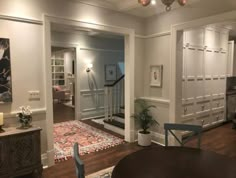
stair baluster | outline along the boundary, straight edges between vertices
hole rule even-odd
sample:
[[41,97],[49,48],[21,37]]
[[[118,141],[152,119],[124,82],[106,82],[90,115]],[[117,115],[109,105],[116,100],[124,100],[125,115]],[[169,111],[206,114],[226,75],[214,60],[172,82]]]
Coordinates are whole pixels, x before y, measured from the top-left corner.
[[[112,84],[108,84],[104,85],[105,89],[104,107],[105,116],[105,120],[108,121],[112,121],[113,117],[113,110],[114,108],[116,112],[118,110],[117,106],[118,106],[122,103],[116,103],[120,101],[119,99],[114,98],[116,100],[114,104],[113,100],[113,89],[124,77],[124,75],[123,75]],[[119,93],[122,94],[122,91]],[[112,105],[115,104],[115,106]]]

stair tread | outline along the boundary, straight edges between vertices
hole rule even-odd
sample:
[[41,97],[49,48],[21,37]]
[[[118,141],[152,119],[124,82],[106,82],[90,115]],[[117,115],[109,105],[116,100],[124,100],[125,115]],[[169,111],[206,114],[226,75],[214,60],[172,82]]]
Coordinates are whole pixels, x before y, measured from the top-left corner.
[[124,119],[125,117],[124,113],[116,113],[118,114],[113,114],[113,116],[116,116]]
[[122,129],[126,128],[125,127],[124,123],[119,122],[115,120],[111,120],[111,121],[104,120],[104,124],[105,123],[118,127]]

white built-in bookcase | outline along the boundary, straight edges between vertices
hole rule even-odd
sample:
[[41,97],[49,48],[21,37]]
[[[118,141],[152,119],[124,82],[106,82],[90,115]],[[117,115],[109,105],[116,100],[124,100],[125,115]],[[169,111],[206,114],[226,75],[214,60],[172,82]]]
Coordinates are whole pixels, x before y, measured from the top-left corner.
[[183,35],[183,57],[182,102],[182,106],[181,123],[201,123],[201,121],[204,121],[203,125],[206,127],[225,121],[225,99],[226,81],[226,77],[231,75],[227,73],[228,55],[228,43],[229,31],[225,29],[209,27],[203,27],[201,28],[184,30]]
[[64,58],[64,53],[57,53],[59,52],[55,53],[57,52],[53,53],[51,58],[52,74],[52,84],[53,86],[57,85],[61,85],[64,86],[65,84],[65,75]]

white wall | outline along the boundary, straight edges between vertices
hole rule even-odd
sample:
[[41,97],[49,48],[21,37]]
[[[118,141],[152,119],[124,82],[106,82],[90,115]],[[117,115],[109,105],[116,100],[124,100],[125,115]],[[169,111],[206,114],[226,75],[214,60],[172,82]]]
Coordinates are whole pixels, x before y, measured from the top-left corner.
[[[19,111],[19,107],[23,105],[30,105],[33,111],[33,124],[39,124],[43,128],[41,136],[42,140],[42,152],[46,151],[45,141],[46,137],[45,138],[46,133],[44,119],[45,121],[45,98],[44,100],[45,93],[42,76],[43,70],[43,63],[42,61],[43,57],[42,42],[43,44],[42,35],[42,26],[4,20],[0,20],[0,25],[2,28],[0,32],[0,36],[6,38],[10,39],[11,70],[12,76],[12,84],[13,102],[0,105],[0,110],[4,113],[5,119],[5,126],[15,126],[19,124],[15,114]],[[40,91],[40,100],[30,101],[28,91],[34,90]],[[35,115],[34,110],[37,114],[38,109],[44,112],[43,113]],[[9,113],[13,113],[12,115]]]
[[144,49],[145,51],[144,44],[145,40],[141,38],[137,38],[136,36],[135,41],[135,98],[136,98],[144,96],[144,84],[143,86],[144,80],[144,76],[143,74],[145,73],[144,68],[144,64],[146,59],[145,56]]
[[65,73],[67,76],[68,73],[72,74],[72,62],[75,58],[74,53],[73,51],[67,51],[69,52],[65,52],[64,55],[64,61]]
[[[145,40],[145,69],[143,70],[147,71],[144,74],[144,96],[147,97],[169,99],[169,80],[166,80],[170,77],[169,73],[170,65],[170,49],[166,47],[171,45],[170,44],[170,35],[166,35],[168,36],[163,36],[156,38],[150,38]],[[151,87],[150,84],[150,66],[153,65],[163,65],[163,80],[162,87]]]
[[[44,108],[44,97],[43,84],[42,80],[41,75],[43,71],[43,66],[42,59],[43,57],[41,45],[42,47],[42,27],[40,26],[23,23],[0,20],[0,25],[3,27],[0,32],[0,36],[5,38],[9,38],[10,40],[11,65],[13,102],[11,104],[1,105],[1,110],[5,112],[9,112],[17,110],[20,105],[26,105],[30,104],[32,108]],[[28,101],[28,91],[37,90],[41,91],[41,101]],[[18,34],[20,31],[20,35]]]

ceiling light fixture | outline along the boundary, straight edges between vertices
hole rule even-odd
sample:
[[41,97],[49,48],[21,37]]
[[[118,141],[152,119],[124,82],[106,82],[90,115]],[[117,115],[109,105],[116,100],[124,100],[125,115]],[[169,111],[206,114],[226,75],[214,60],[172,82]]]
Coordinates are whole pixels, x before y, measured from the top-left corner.
[[179,5],[184,6],[187,2],[187,0],[178,0]]
[[151,0],[151,5],[156,5],[156,0]]
[[148,6],[151,2],[151,0],[138,0],[138,2],[144,6]]
[[[170,11],[171,10],[171,6],[174,2],[175,0],[161,0],[161,1],[165,6],[166,4],[166,11]],[[152,5],[154,5],[156,4],[156,0],[138,0],[138,2],[144,6],[148,6],[151,2]],[[187,0],[176,0],[177,1],[179,5],[184,6],[187,2]]]

